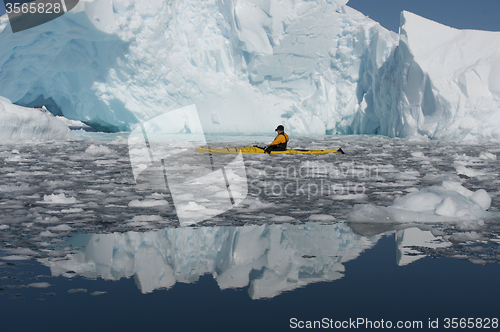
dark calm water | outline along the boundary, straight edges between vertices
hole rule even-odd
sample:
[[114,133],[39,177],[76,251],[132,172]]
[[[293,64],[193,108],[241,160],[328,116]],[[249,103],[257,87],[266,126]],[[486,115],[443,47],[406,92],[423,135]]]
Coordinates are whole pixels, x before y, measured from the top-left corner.
[[[443,330],[444,318],[488,318],[498,317],[498,277],[500,270],[499,264],[475,265],[467,261],[445,257],[433,258],[427,257],[409,265],[400,267],[396,263],[396,243],[392,235],[382,237],[373,248],[366,251],[357,258],[345,264],[345,277],[334,281],[315,283],[269,298],[253,300],[249,295],[249,287],[220,290],[212,275],[201,276],[198,281],[191,283],[178,283],[168,290],[159,290],[146,294],[140,292],[133,277],[122,278],[117,281],[105,281],[101,279],[51,277],[50,269],[36,262],[19,262],[1,266],[2,285],[10,284],[16,287],[3,289],[1,294],[2,326],[7,331],[29,331],[33,330],[56,331],[89,331],[155,329],[173,331],[217,330],[224,331],[281,331],[290,330],[290,319],[306,320],[321,320],[325,318],[341,321],[360,318],[374,321],[422,321],[425,328],[430,320],[439,319]],[[44,289],[28,288],[16,288],[34,282],[33,277],[44,275],[35,281],[48,281],[52,286]],[[76,289],[85,289],[88,293],[67,293]],[[89,294],[95,291],[106,291],[106,294],[94,296]]]

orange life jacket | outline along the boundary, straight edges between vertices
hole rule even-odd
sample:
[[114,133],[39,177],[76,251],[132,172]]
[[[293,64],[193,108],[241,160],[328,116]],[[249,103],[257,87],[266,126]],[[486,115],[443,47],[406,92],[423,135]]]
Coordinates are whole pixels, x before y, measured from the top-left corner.
[[276,147],[272,147],[276,150],[286,150],[287,144],[287,143],[289,140],[289,138],[287,134],[285,133],[279,133],[274,140],[269,146],[274,146]]

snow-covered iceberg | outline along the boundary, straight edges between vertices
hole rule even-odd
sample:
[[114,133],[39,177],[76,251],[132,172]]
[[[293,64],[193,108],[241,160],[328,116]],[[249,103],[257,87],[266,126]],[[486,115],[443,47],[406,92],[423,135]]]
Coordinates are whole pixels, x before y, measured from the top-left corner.
[[193,104],[198,108],[204,133],[256,133],[271,132],[281,122],[292,134],[340,134],[361,133],[400,136],[424,135],[434,138],[466,139],[477,138],[484,139],[500,137],[497,127],[500,60],[497,49],[500,33],[454,30],[409,13],[403,13],[400,37],[357,11],[346,6],[347,1],[209,0],[171,1],[83,0],[71,11],[52,21],[34,28],[13,34],[5,14],[0,21],[0,94],[23,106],[45,105],[55,114],[82,121],[96,128],[114,131],[133,129],[134,125],[169,111]]
[[47,111],[23,107],[15,105],[5,98],[0,97],[0,144],[7,143],[32,142],[54,140],[78,140],[72,133],[69,127],[63,122],[55,117]]

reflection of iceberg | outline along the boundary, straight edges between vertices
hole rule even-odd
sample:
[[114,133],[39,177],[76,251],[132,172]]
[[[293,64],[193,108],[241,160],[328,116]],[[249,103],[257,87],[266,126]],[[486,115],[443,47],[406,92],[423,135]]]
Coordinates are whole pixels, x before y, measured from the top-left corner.
[[130,156],[133,174],[137,184],[148,189],[161,189],[170,191],[181,226],[187,226],[210,218],[227,211],[242,201],[248,193],[245,165],[241,153],[235,158],[225,165],[215,168],[212,156],[194,154],[194,146],[207,145],[195,104],[186,107],[160,115],[142,124],[131,133],[128,140]]
[[[176,282],[193,283],[204,274],[212,274],[221,289],[245,287],[249,285],[249,294],[253,299],[274,297],[285,291],[301,287],[313,282],[328,281],[342,278],[344,269],[343,263],[355,259],[366,249],[372,247],[380,237],[368,238],[356,235],[345,224],[325,225],[311,223],[303,225],[266,225],[258,226],[166,229],[143,233],[130,232],[91,236],[85,249],[70,255],[64,260],[46,258],[41,261],[50,267],[53,275],[73,276],[65,272],[72,271],[81,276],[114,280],[134,276],[138,286],[143,293],[151,292],[156,289],[172,287]],[[70,241],[78,241],[79,235]]]
[[422,230],[416,227],[396,231],[396,240],[398,245],[397,262],[399,266],[407,265],[421,258],[426,257],[426,255],[413,249],[412,247],[439,248],[451,246],[451,243],[443,240],[441,236],[438,237],[434,236],[432,232],[428,230]]
[[500,259],[496,247],[488,244],[500,244],[500,239],[497,233],[497,221],[487,225],[483,220],[474,221],[466,220],[460,222],[435,224],[431,226],[427,224],[407,223],[369,222],[361,223],[348,221],[347,225],[352,229],[354,234],[366,237],[373,237],[379,234],[387,234],[395,232],[397,248],[397,265],[402,266],[407,265],[427,256],[443,256],[470,261],[475,264],[498,263]]

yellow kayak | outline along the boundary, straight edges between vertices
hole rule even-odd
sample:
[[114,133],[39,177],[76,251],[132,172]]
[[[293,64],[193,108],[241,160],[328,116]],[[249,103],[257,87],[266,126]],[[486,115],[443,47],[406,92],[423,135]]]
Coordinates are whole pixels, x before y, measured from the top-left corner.
[[[263,148],[258,147],[254,146],[249,146],[245,147],[241,147],[221,148],[212,149],[208,148],[196,147],[196,150],[200,153],[227,154],[250,153],[256,154],[259,153],[265,153]],[[288,149],[284,151],[271,151],[270,154],[307,154],[322,155],[330,153],[338,154],[339,153],[343,153],[342,149],[336,150],[306,150],[292,149]]]

